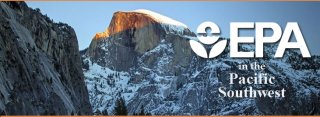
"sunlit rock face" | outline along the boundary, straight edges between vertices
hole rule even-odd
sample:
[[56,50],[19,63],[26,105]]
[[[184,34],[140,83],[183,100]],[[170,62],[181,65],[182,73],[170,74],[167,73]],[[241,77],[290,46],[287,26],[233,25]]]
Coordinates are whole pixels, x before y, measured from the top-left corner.
[[96,34],[94,40],[108,38],[111,34],[111,36],[116,38],[122,36],[120,37],[124,37],[120,34],[124,34],[127,35],[128,40],[127,38],[126,46],[133,46],[136,52],[142,53],[149,49],[153,47],[159,42],[160,34],[162,32],[158,32],[157,27],[158,26],[154,20],[144,14],[132,12],[115,12],[111,22],[110,25],[106,31],[106,32]]
[[92,114],[90,103],[89,104],[88,92],[85,85],[84,80],[78,47],[77,37],[72,27],[62,23],[55,23],[49,18],[41,14],[39,10],[34,10],[30,8],[23,2],[0,2],[0,87],[0,113],[7,115],[69,115],[73,114],[80,115],[85,115]]

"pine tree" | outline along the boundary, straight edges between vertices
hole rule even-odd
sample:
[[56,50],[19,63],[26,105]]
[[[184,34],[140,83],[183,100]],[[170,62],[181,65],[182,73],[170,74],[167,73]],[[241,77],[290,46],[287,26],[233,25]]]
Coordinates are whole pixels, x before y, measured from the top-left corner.
[[144,108],[145,107],[141,106],[140,111],[141,112],[137,115],[145,115]]
[[151,116],[153,114],[149,113],[146,113],[146,116]]
[[140,112],[138,113],[133,113],[133,115],[144,116],[151,116],[153,114],[146,112],[148,113],[145,112],[144,107],[145,106],[141,106],[140,108]]
[[98,108],[94,113],[94,115],[101,115],[101,112]]
[[124,102],[123,98],[119,98],[116,102],[116,105],[114,111],[114,115],[123,115],[121,116],[125,115],[128,115],[127,109],[125,104],[125,100]]
[[3,109],[2,112],[1,111],[0,115],[6,115],[5,111]]
[[108,115],[108,113],[107,109],[106,109],[102,111],[102,115]]

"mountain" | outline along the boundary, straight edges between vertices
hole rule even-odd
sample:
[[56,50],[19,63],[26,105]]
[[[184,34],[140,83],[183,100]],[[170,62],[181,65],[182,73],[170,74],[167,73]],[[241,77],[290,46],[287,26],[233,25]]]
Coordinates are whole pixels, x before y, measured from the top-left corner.
[[[105,32],[99,33],[96,34],[91,43],[86,54],[92,58],[95,63],[96,61],[99,65],[112,67],[117,70],[127,70],[131,67],[135,65],[135,61],[137,61],[137,57],[153,49],[161,43],[167,38],[172,40],[166,40],[176,44],[172,45],[175,46],[177,53],[183,54],[190,55],[191,53],[190,49],[185,51],[179,48],[186,48],[187,44],[186,38],[179,35],[183,35],[190,36],[194,35],[185,25],[181,23],[169,18],[156,13],[151,14],[143,13],[146,12],[151,12],[144,10],[138,10],[131,12],[116,12],[112,18],[110,25]],[[186,58],[176,58],[175,61],[185,60],[185,64],[187,64]],[[111,60],[102,60],[103,58],[107,58]],[[184,38],[186,39],[175,39],[177,38]],[[152,58],[150,58],[150,62],[152,62]],[[173,25],[176,23],[177,25]]]
[[[271,53],[275,53],[277,45],[266,45],[264,49],[265,57],[261,59],[238,59],[229,57],[229,43],[225,51],[217,57],[212,59],[204,59],[199,57],[192,52],[189,44],[189,40],[197,40],[195,33],[189,30],[187,26],[180,22],[154,12],[140,9],[140,10],[121,12],[115,12],[109,26],[105,32],[97,33],[88,48],[82,51],[83,68],[87,87],[89,91],[90,102],[94,111],[106,111],[112,114],[117,99],[124,98],[129,114],[139,113],[143,108],[144,111],[153,115],[285,115],[298,114],[307,115],[320,114],[319,104],[320,96],[320,72],[319,68],[320,64],[320,60],[319,56],[314,56],[310,58],[302,58],[300,54],[295,50],[286,51],[283,59],[275,59]],[[238,64],[255,63],[266,64],[266,68],[263,72],[275,77],[275,84],[271,85],[229,84],[229,73],[234,72],[242,76],[253,76],[257,72],[253,70],[249,70],[243,71],[236,68]],[[219,87],[226,87],[230,90],[242,90],[249,87],[262,90],[266,89],[270,90],[285,89],[286,93],[285,97],[279,98],[270,98],[266,97],[250,98],[220,97],[218,92]],[[238,49],[246,51],[254,51],[254,45],[247,44],[247,45],[242,44]]]
[[46,16],[41,14],[39,9],[31,9],[23,2],[0,2],[0,74],[0,111],[1,115],[72,115],[70,114],[85,115],[92,114],[92,109],[89,101],[88,92],[84,80],[77,39],[76,35],[72,27],[62,23],[54,23],[51,19]]

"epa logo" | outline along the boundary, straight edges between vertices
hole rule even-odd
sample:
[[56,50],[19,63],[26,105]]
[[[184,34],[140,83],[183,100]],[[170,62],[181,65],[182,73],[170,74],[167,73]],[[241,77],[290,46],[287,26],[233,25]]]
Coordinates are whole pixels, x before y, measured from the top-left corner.
[[[305,58],[311,57],[307,46],[302,33],[299,26],[297,22],[287,22],[286,26],[283,32],[281,27],[277,23],[271,22],[230,22],[230,37],[229,41],[230,47],[230,58],[263,58],[264,52],[264,44],[278,43],[278,47],[276,50],[274,57],[279,58],[283,57],[285,50],[290,49],[299,49],[304,59]],[[210,22],[201,23],[197,29],[197,34],[198,40],[189,40],[192,50],[199,56],[205,58],[213,58],[219,55],[223,52],[227,45],[228,40],[219,40],[220,30],[218,26],[214,23]],[[239,51],[239,44],[255,44],[255,51]],[[246,29],[253,30],[251,31],[255,32],[255,36],[246,36],[244,37],[239,35],[239,30]],[[265,36],[264,34],[266,29],[271,29],[273,33],[271,36]],[[210,51],[208,52],[203,44],[208,45],[212,45]],[[291,36],[295,36],[296,41],[292,42],[290,40]]]
[[[227,44],[227,40],[224,40],[218,41],[220,36],[220,30],[218,26],[215,23],[211,22],[204,22],[198,26],[197,31],[198,36],[197,37],[200,42],[199,42],[195,40],[190,40],[190,45],[193,51],[199,56],[205,58],[213,58],[221,54],[224,50]],[[203,44],[209,45],[213,45],[209,52],[209,55]]]

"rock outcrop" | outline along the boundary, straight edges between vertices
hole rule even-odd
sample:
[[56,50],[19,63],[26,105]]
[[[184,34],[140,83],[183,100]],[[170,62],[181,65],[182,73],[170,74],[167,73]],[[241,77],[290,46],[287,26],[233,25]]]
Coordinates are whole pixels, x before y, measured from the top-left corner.
[[48,17],[41,14],[39,9],[34,10],[30,8],[23,2],[0,2],[0,74],[0,113],[8,115],[68,115],[72,114],[83,115],[92,114],[91,108],[88,98],[88,92],[85,86],[84,79],[76,35],[72,27],[62,23],[55,23],[50,19]]

